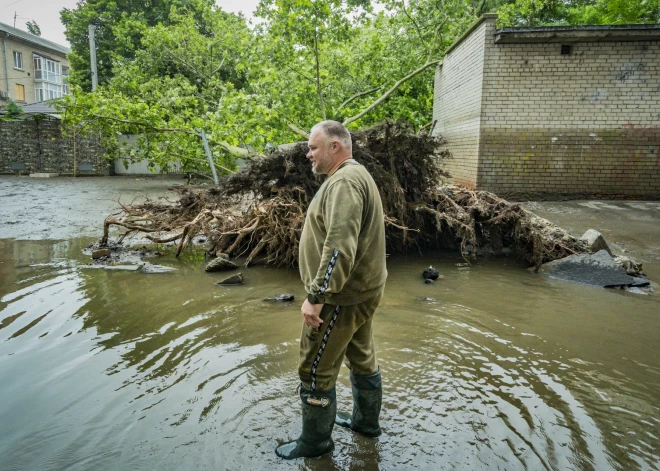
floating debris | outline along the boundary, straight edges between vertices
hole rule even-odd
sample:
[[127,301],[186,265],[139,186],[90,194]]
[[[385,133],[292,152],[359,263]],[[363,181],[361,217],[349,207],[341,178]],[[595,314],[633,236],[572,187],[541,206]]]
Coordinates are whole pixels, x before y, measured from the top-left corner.
[[423,278],[426,279],[436,280],[439,276],[439,271],[431,266],[430,266],[424,270],[422,274]]
[[216,272],[233,270],[238,268],[238,265],[224,257],[217,257],[209,262],[206,266],[205,271],[208,272]]
[[234,275],[216,283],[216,285],[231,285],[242,284],[244,283],[244,279],[242,273],[241,273]]

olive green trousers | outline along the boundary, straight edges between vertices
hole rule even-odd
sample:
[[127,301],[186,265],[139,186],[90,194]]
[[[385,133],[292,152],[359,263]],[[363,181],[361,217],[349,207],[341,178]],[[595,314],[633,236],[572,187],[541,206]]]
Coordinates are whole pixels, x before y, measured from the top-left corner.
[[320,314],[323,323],[317,328],[307,327],[303,322],[300,344],[299,376],[304,387],[312,392],[317,391],[322,392],[331,390],[335,385],[342,361],[345,359],[346,364],[355,375],[367,376],[379,372],[372,330],[372,322],[374,314],[382,298],[382,294],[360,304],[345,306],[339,306],[324,304]]

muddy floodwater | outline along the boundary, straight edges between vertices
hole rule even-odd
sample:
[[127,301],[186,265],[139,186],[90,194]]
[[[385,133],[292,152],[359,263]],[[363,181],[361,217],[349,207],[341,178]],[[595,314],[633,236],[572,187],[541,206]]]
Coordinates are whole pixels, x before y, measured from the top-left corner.
[[[81,250],[95,239],[69,231],[63,240],[31,240],[3,222],[20,214],[0,209],[0,470],[167,470],[304,469],[611,470],[660,470],[660,295],[643,296],[554,280],[529,273],[514,257],[481,259],[469,266],[455,254],[439,253],[389,257],[387,290],[374,324],[384,388],[381,438],[367,439],[340,428],[334,430],[336,449],[331,456],[282,463],[273,452],[279,441],[296,438],[301,430],[296,370],[300,329],[299,305],[304,296],[297,270],[256,267],[242,270],[246,283],[239,287],[214,286],[223,274],[205,274],[200,256],[188,251],[178,261],[167,248],[156,263],[177,268],[173,273],[153,274],[93,269]],[[643,254],[648,273],[659,273],[658,207],[649,206],[627,225],[649,233],[636,240],[617,237],[625,228],[604,216],[601,224],[632,253]],[[579,203],[542,205],[535,209],[579,228],[585,219]],[[343,367],[338,384],[338,408],[350,409],[348,371]],[[444,277],[432,285],[423,284],[420,272],[431,262]],[[297,296],[292,304],[264,300],[282,292]],[[73,210],[89,203],[71,202]]]

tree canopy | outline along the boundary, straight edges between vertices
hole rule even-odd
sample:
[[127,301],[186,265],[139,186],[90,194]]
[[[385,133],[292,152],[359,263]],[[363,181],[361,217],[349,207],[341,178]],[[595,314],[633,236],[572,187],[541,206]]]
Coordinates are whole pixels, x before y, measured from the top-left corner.
[[208,33],[204,13],[215,4],[213,0],[79,0],[75,9],[63,9],[60,14],[61,20],[65,27],[65,34],[71,46],[72,51],[68,57],[72,68],[71,80],[87,91],[91,91],[91,78],[89,67],[90,62],[88,25],[96,25],[97,58],[99,81],[104,83],[113,77],[113,69],[117,62],[122,62],[133,59],[137,50],[141,48],[141,40],[146,29],[159,25],[171,25],[177,13],[191,16],[197,24],[198,30],[202,33]]
[[641,0],[637,1],[623,0],[518,0],[502,5],[498,11],[500,24],[504,26],[574,25],[581,24],[589,25],[604,24],[632,24],[655,23],[660,22],[660,2],[656,0]]
[[[78,129],[91,129],[101,132],[112,156],[121,149],[119,134],[139,134],[139,146],[121,154],[126,160],[148,158],[151,166],[166,168],[176,161],[189,170],[209,171],[197,130],[204,130],[209,137],[216,166],[223,172],[234,170],[237,157],[265,152],[279,144],[300,139],[306,129],[322,119],[336,119],[356,129],[390,118],[407,121],[417,128],[429,124],[432,106],[434,66],[443,58],[444,52],[482,13],[498,11],[501,26],[551,24],[649,22],[659,21],[657,0],[641,0],[634,9],[625,0],[421,0],[404,2],[396,0],[261,0],[253,24],[242,16],[224,12],[211,0],[86,0],[61,14],[72,49],[70,59],[73,69],[70,79],[74,93],[64,99],[66,125]],[[90,94],[88,24],[96,24],[99,89]]]

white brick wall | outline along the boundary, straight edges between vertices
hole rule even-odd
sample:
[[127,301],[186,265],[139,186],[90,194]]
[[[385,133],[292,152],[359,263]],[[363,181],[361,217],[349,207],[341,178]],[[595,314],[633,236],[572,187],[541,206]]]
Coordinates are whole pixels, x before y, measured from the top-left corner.
[[473,188],[477,182],[479,136],[481,115],[482,86],[486,23],[479,26],[445,58],[442,66],[437,69],[435,75],[433,119],[437,121],[433,134],[441,134],[447,141],[447,145],[453,157],[446,163],[446,170],[450,172],[454,182]]
[[437,120],[436,131],[447,138],[449,148],[455,158],[448,168],[456,183],[502,193],[588,194],[634,196],[660,196],[660,41],[598,42],[573,42],[571,55],[560,55],[561,43],[533,43],[495,44],[495,18],[487,18],[446,57],[443,68],[436,73],[434,115]]

